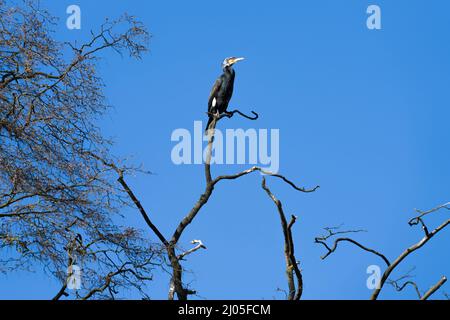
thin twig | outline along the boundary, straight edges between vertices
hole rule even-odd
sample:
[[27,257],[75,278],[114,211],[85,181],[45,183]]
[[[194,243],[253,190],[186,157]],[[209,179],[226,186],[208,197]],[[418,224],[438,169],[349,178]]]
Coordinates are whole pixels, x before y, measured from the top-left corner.
[[419,213],[419,216],[417,216],[411,219],[408,223],[412,226],[412,225],[416,225],[420,223],[421,219],[422,218],[427,215],[440,210],[443,209],[445,209],[450,210],[450,202],[447,203],[426,211],[417,210],[416,208],[416,212]]
[[403,291],[408,285],[413,287],[419,299],[421,299],[422,295],[417,284],[413,281],[409,280],[400,285],[399,282],[404,280],[407,279],[413,278],[413,277],[410,273],[416,268],[414,268],[407,272],[407,274],[401,277],[396,280],[391,280],[389,279],[385,282],[393,286],[396,291],[399,292]]

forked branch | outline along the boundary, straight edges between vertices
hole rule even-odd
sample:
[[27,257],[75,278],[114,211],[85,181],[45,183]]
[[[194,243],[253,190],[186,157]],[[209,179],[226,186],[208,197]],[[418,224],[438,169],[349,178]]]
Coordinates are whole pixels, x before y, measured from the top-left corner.
[[330,247],[327,243],[328,239],[335,236],[339,234],[345,234],[354,233],[365,232],[365,230],[358,230],[336,231],[339,227],[328,227],[324,229],[329,233],[326,235],[315,238],[315,243],[321,244],[327,249],[327,253],[320,258],[324,260],[331,254],[337,250],[339,242],[348,242],[356,246],[365,251],[373,254],[381,258],[389,267],[390,263],[386,256],[382,254],[378,251],[367,247],[363,245],[357,241],[347,237],[342,237],[335,239],[333,245]]
[[[419,224],[421,225],[425,235],[422,239],[405,250],[391,263],[384,255],[377,251],[366,247],[351,238],[339,238],[334,240],[334,244],[330,247],[326,241],[330,238],[338,233],[334,231],[334,228],[328,228],[329,235],[317,237],[314,242],[321,244],[327,249],[327,253],[321,258],[324,259],[334,252],[335,252],[340,242],[349,242],[368,252],[372,253],[383,259],[387,266],[387,268],[382,275],[377,288],[373,292],[371,296],[371,300],[376,300],[385,284],[388,283],[394,286],[399,291],[403,290],[407,285],[411,285],[415,287],[420,297],[420,292],[419,292],[416,284],[411,282],[407,282],[400,286],[396,281],[389,280],[389,277],[399,264],[411,254],[421,248],[427,243],[436,235],[450,224],[450,218],[431,231],[430,232],[423,219],[423,217],[434,212],[444,209],[450,210],[449,207],[449,203],[439,206],[427,211],[421,211],[415,210],[420,214],[408,222],[411,226]],[[447,281],[447,277],[442,277],[440,281],[421,297],[422,301],[426,299],[436,291]],[[356,230],[357,231],[349,231],[339,232],[339,233],[360,232]]]
[[[301,271],[298,266],[298,262],[294,253],[294,246],[292,234],[292,227],[298,218],[292,214],[289,224],[287,221],[281,201],[276,198],[266,184],[266,180],[264,176],[262,179],[262,187],[277,207],[281,223],[284,239],[284,251],[286,263],[286,273],[289,291],[287,295],[288,300],[298,300],[301,298],[303,291],[303,279]],[[297,285],[294,281],[294,274],[296,279]]]

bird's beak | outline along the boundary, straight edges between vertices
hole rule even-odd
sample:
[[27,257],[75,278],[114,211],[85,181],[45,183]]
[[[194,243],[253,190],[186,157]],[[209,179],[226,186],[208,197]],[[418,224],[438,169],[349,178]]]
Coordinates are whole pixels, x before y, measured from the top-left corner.
[[246,58],[240,57],[238,58],[233,59],[232,63],[234,64],[235,63],[239,61],[241,61],[245,59]]

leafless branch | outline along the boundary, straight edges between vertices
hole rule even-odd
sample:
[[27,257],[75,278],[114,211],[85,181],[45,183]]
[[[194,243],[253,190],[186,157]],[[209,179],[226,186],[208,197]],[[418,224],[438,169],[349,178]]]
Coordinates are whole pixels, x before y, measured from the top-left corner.
[[331,254],[336,251],[337,247],[340,242],[347,242],[351,243],[355,245],[363,250],[373,254],[379,257],[389,266],[390,262],[385,256],[378,251],[367,247],[352,239],[347,237],[343,237],[335,239],[333,244],[330,248],[326,241],[330,238],[336,235],[341,234],[357,233],[361,232],[365,232],[365,230],[358,230],[338,231],[334,228],[328,227],[324,229],[329,232],[327,235],[314,238],[316,243],[323,245],[327,249],[327,253],[320,259],[325,259]]
[[403,291],[407,286],[412,286],[414,289],[419,299],[421,299],[422,295],[417,284],[413,281],[412,280],[408,280],[400,284],[400,282],[406,280],[404,279],[409,279],[413,277],[410,273],[412,273],[410,272],[416,268],[414,268],[411,270],[405,275],[395,280],[390,280],[389,278],[386,282],[386,283],[394,287],[395,290],[399,292]]
[[178,256],[178,259],[181,260],[186,256],[193,253],[198,250],[201,249],[206,249],[206,247],[201,240],[192,240],[191,242],[192,244],[196,244],[196,246],[184,252]]
[[[292,234],[292,227],[296,221],[297,217],[292,215],[289,224],[287,221],[283,208],[281,201],[277,199],[271,191],[266,184],[266,180],[264,176],[262,179],[262,187],[275,204],[277,208],[279,215],[281,223],[284,239],[284,251],[286,263],[286,273],[288,284],[289,291],[288,294],[288,300],[298,300],[301,298],[303,291],[303,279],[302,274],[298,266],[298,262],[295,256],[294,251],[294,246]],[[297,280],[297,286],[294,282],[294,274]]]
[[254,115],[253,116],[249,116],[236,109],[232,111],[227,111],[224,115],[229,118],[230,118],[236,113],[243,117],[248,119],[251,120],[256,120],[260,117],[259,116],[256,112],[252,111],[250,112]]
[[421,300],[426,300],[440,288],[447,280],[448,279],[444,276],[442,276],[440,280],[425,293],[421,298]]
[[389,280],[389,279],[385,282],[391,285],[399,292],[406,288],[408,285],[413,287],[415,290],[419,300],[426,300],[438,290],[442,287],[442,286],[447,280],[446,276],[441,277],[439,281],[434,285],[425,293],[422,295],[419,289],[417,284],[413,281],[409,280],[400,285],[399,282],[405,279],[410,278],[409,274],[404,276],[396,280]]
[[251,116],[247,115],[236,109],[232,111],[225,111],[224,113],[220,114],[214,114],[209,112],[205,113],[209,116],[215,117],[216,119],[216,123],[220,120],[226,117],[227,118],[232,118],[236,113],[243,117],[253,121],[258,119],[260,117],[259,116],[256,112],[252,111],[253,116]]
[[[326,240],[335,235],[335,228],[327,228],[328,235],[316,238],[315,242],[323,245],[327,250],[327,254],[321,258],[324,259],[336,250],[339,242],[347,241],[366,251],[373,253],[383,259],[387,266],[379,282],[378,288],[374,289],[370,299],[372,300],[376,300],[385,284],[388,283],[394,286],[399,291],[403,290],[407,285],[411,285],[415,287],[418,294],[420,297],[420,293],[416,284],[412,282],[407,282],[400,286],[396,281],[389,280],[389,277],[399,264],[411,254],[421,248],[436,235],[450,224],[450,218],[430,232],[423,220],[424,216],[443,209],[449,209],[448,203],[445,204],[424,212],[416,210],[420,215],[409,221],[410,226],[420,224],[424,231],[425,235],[422,239],[405,250],[391,263],[384,255],[377,251],[366,247],[362,245],[358,242],[350,238],[339,238],[334,241],[334,244],[331,248],[326,242]],[[427,298],[442,286],[446,282],[446,278],[444,277],[424,295],[422,299]],[[349,232],[340,232],[344,234]]]
[[[118,275],[126,273],[130,273],[136,276],[140,277],[133,270],[133,269],[126,268],[126,264],[124,264],[117,270],[113,272],[108,273],[105,277],[104,279],[104,283],[102,286],[93,288],[84,296],[79,299],[82,300],[86,300],[90,298],[96,294],[101,293],[107,289],[110,288],[113,283],[114,277],[118,276]],[[141,278],[141,279],[148,280],[152,280],[152,278],[150,277]]]
[[375,289],[371,297],[372,300],[376,300],[386,281],[390,275],[399,264],[407,257],[412,253],[416,251],[421,248],[437,234],[450,224],[450,219],[449,219],[443,223],[432,231],[430,232],[423,238],[418,242],[414,244],[409,247],[398,256],[388,267],[383,274],[380,283],[379,288]]
[[67,283],[65,282],[62,286],[60,290],[58,292],[52,299],[53,300],[58,300],[63,296],[67,297],[68,296],[69,296],[66,292],[67,287]]
[[411,221],[407,222],[412,226],[412,225],[416,225],[423,222],[422,218],[425,216],[440,210],[443,209],[450,210],[450,202],[447,203],[426,211],[423,211],[416,209],[416,212],[420,214],[419,215],[409,220]]
[[212,181],[214,185],[218,183],[219,181],[224,180],[233,180],[249,174],[253,172],[258,171],[265,175],[274,177],[279,178],[288,184],[296,190],[299,191],[307,193],[313,192],[320,188],[320,186],[316,186],[310,189],[309,189],[302,187],[297,186],[297,185],[282,175],[269,172],[259,167],[255,166],[243,171],[236,174],[230,175],[225,175],[219,176]]
[[144,220],[150,228],[155,234],[158,238],[166,247],[169,246],[168,242],[159,230],[152,222],[149,217],[149,216],[146,211],[143,207],[140,202],[136,197],[124,179],[123,174],[121,174],[118,179],[119,182],[127,193],[131,199],[138,209],[144,219]]

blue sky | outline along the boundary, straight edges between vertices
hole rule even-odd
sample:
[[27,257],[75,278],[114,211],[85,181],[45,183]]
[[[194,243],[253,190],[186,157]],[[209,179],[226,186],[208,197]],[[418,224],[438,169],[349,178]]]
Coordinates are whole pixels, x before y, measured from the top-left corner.
[[[261,115],[256,123],[236,118],[220,122],[220,128],[275,128],[280,130],[280,173],[305,186],[321,185],[316,193],[302,194],[273,179],[268,179],[268,184],[284,205],[287,214],[295,213],[299,218],[294,230],[296,252],[304,273],[304,299],[367,299],[372,292],[366,288],[366,267],[373,264],[383,266],[380,260],[349,245],[342,245],[337,253],[322,261],[323,248],[313,243],[314,237],[321,234],[323,227],[345,224],[344,228],[364,228],[370,232],[354,235],[356,239],[394,259],[403,249],[422,238],[421,230],[406,225],[415,208],[428,209],[449,201],[450,162],[449,121],[450,44],[447,40],[450,26],[448,1],[365,0],[263,1],[254,2],[230,1],[45,1],[41,2],[62,19],[56,29],[58,39],[83,41],[106,17],[115,18],[126,12],[140,18],[151,31],[150,53],[140,62],[106,52],[99,69],[107,85],[105,94],[114,108],[100,123],[105,133],[116,140],[115,153],[142,164],[155,175],[131,177],[128,181],[163,233],[170,235],[204,189],[203,167],[198,165],[173,165],[170,156],[174,144],[170,139],[173,130],[179,128],[193,129],[194,120],[204,120],[209,90],[221,70],[219,65],[226,56],[243,56],[247,59],[236,66],[236,86],[231,105],[244,111],[255,110]],[[260,187],[261,176],[254,174],[233,182],[224,182],[216,187],[214,195],[182,237],[180,244],[189,249],[191,239],[201,239],[209,249],[191,255],[184,265],[190,271],[185,280],[204,297],[210,299],[283,298],[276,288],[286,288],[282,233],[276,209]],[[400,276],[414,266],[417,283],[425,291],[443,275],[450,276],[449,235],[448,229],[402,264],[394,276]],[[1,277],[0,298],[51,298],[60,285],[37,272],[28,274],[19,273]],[[77,3],[82,9],[82,31],[65,29],[66,6]],[[382,12],[382,30],[367,30],[365,9],[371,4],[380,5]],[[155,280],[149,287],[150,297],[166,298],[168,277],[163,273],[155,273]],[[414,290],[409,289],[399,294],[387,286],[380,298],[415,298]],[[244,165],[222,165],[213,168],[213,174],[238,172],[249,167]],[[137,211],[129,211],[129,224],[146,228]],[[449,216],[443,212],[428,220],[431,228]],[[442,291],[434,297],[443,298]]]

